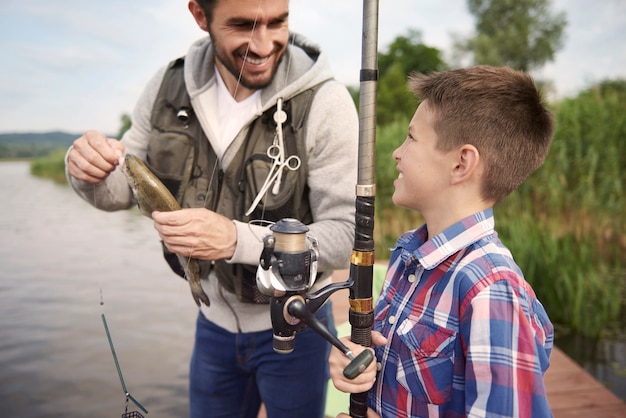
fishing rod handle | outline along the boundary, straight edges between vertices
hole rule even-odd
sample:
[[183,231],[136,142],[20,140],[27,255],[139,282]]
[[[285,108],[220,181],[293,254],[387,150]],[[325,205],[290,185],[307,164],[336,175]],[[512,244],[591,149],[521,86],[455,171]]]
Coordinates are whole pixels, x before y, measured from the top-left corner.
[[[359,252],[355,251],[353,254],[353,263],[360,263],[360,265],[352,264],[350,268],[350,273],[354,279],[354,286],[350,290],[350,301],[349,321],[351,325],[351,341],[366,347],[371,347],[371,329],[374,317],[372,292],[373,276],[373,252]],[[368,403],[368,392],[350,394],[350,401],[349,410],[351,418],[366,418]],[[363,352],[371,353],[370,349]]]

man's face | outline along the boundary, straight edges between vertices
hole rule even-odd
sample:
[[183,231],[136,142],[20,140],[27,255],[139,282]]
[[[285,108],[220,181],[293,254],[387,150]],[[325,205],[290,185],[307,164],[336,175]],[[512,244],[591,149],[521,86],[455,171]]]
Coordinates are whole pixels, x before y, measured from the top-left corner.
[[262,1],[256,0],[222,0],[217,3],[208,30],[214,46],[218,69],[227,86],[232,94],[242,98],[252,93],[252,91],[266,87],[272,80],[279,62],[287,46],[289,37],[288,22],[289,0],[281,0]]

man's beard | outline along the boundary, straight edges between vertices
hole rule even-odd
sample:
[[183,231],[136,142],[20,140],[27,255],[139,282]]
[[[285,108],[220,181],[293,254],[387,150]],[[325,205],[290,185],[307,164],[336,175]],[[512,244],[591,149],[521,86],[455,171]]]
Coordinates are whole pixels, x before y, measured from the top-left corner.
[[[278,66],[282,60],[284,55],[284,51],[276,61],[270,71],[268,79],[259,79],[261,80],[251,79],[246,77],[242,67],[236,66],[232,60],[223,58],[216,44],[214,49],[216,58],[238,82],[243,87],[250,90],[256,90],[265,88],[271,83],[275,75]],[[244,62],[243,66],[245,67],[246,63]],[[273,53],[277,54],[278,50]]]

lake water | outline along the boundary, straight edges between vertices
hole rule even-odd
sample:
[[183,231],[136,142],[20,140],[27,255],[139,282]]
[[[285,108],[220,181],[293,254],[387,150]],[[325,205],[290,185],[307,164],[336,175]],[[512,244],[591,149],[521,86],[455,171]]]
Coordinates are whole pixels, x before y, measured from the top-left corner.
[[[190,358],[197,310],[186,282],[171,273],[161,255],[157,234],[150,220],[133,211],[109,213],[97,210],[80,200],[69,187],[30,176],[28,162],[1,162],[0,167],[0,376],[0,408],[2,416],[14,418],[45,417],[115,417],[124,414],[126,401],[100,315],[105,314],[127,388],[132,396],[148,409],[150,417],[187,417],[188,362]],[[566,342],[559,346],[626,401],[626,343],[623,339],[583,345],[578,342]],[[141,411],[130,402],[129,411]]]
[[[190,358],[197,310],[185,281],[171,273],[162,258],[157,234],[150,221],[133,210],[111,213],[95,210],[77,197],[70,188],[30,176],[28,162],[2,162],[0,166],[0,413],[6,417],[118,417],[124,414],[126,401],[100,315],[105,314],[128,391],[155,417],[187,417],[188,362]],[[128,410],[142,412],[131,402]]]

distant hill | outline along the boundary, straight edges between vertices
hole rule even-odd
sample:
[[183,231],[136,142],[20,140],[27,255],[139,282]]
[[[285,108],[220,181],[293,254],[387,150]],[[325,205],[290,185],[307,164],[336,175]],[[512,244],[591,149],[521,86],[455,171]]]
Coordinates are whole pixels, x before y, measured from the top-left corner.
[[58,131],[53,132],[37,133],[0,133],[0,144],[14,144],[12,143],[27,144],[55,143],[63,146],[67,145],[68,146],[76,139],[82,135]]
[[53,132],[39,133],[0,133],[0,158],[30,158],[42,156],[63,148],[68,148],[76,138],[82,135],[78,134],[56,131]]

